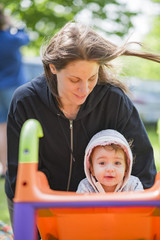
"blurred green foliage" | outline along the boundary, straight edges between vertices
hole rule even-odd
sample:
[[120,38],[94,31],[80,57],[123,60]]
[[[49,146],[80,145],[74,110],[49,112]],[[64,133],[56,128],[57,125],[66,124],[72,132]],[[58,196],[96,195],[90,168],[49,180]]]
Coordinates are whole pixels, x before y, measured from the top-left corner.
[[[62,0],[11,0],[1,0],[1,2],[8,13],[13,16],[16,20],[21,21],[25,23],[30,34],[31,39],[30,48],[35,48],[37,54],[39,54],[39,50],[42,43],[46,38],[51,36],[61,28],[66,22],[74,20],[78,17],[80,13],[84,12],[85,15],[89,15],[91,20],[95,28],[104,32],[108,34],[114,34],[118,36],[124,36],[133,25],[131,17],[136,15],[138,12],[132,12],[128,10],[125,3],[121,3],[117,0],[108,0],[107,2],[104,0],[98,1],[100,0],[66,0],[68,1]],[[107,27],[107,24],[102,26],[100,20],[107,20],[111,27]],[[85,19],[81,19],[82,21]]]
[[0,220],[4,222],[5,223],[10,225],[9,213],[8,211],[7,202],[7,198],[5,194],[4,188],[4,178],[2,179],[1,177],[0,179]]
[[[11,15],[17,22],[17,24],[25,23],[30,36],[31,41],[28,46],[23,47],[23,54],[25,55],[32,56],[39,55],[41,45],[60,29],[69,21],[80,21],[85,22],[85,17],[89,15],[89,23],[96,30],[103,33],[108,37],[109,36],[123,39],[132,28],[135,31],[133,23],[133,17],[142,13],[128,10],[127,1],[111,0],[106,1],[104,0],[62,0],[12,0],[1,0],[1,4],[3,4],[7,14]],[[141,59],[126,57],[122,61],[123,66],[121,75],[128,76],[134,76],[143,79],[152,80],[150,79],[159,80],[160,78],[160,71],[159,64]],[[146,49],[150,52],[160,52],[160,46],[159,42],[160,34],[160,15],[153,15],[152,28],[142,41]],[[157,4],[157,8],[160,7],[160,0],[150,0],[153,4]]]
[[155,124],[145,124],[145,127],[147,131],[147,133],[149,137],[151,143],[153,147],[154,152],[155,164],[158,172],[159,170],[160,172],[160,140],[159,142],[160,136],[157,130],[157,125]]
[[[137,58],[130,58],[128,57],[124,59],[125,64],[125,68],[123,70],[123,74],[129,76],[133,76],[148,80],[160,80],[160,68],[159,63],[157,63]],[[158,14],[154,14],[153,12],[153,16],[151,28],[149,32],[144,38],[142,42],[144,47],[144,50],[150,52],[155,53],[159,53],[160,55],[160,15]],[[152,0],[153,4],[156,4],[157,9],[160,9],[160,0]]]

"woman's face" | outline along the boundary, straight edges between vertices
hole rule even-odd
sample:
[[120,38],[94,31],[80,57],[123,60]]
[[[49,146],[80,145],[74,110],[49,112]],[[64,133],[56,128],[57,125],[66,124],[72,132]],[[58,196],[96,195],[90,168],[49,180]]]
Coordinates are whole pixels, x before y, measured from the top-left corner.
[[63,107],[67,105],[74,106],[78,106],[84,103],[87,97],[91,92],[97,83],[98,77],[99,66],[97,62],[93,61],[79,60],[71,62],[70,62],[65,68],[58,71],[56,69],[54,65],[50,63],[50,68],[52,73],[57,75],[57,87],[61,102]]

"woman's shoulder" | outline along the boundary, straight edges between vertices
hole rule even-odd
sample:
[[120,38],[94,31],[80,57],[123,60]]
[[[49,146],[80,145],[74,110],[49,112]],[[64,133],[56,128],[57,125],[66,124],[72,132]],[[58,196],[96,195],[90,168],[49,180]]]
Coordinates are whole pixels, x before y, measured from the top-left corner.
[[101,99],[108,101],[109,100],[113,102],[111,103],[117,102],[117,101],[122,103],[122,101],[125,105],[129,106],[127,105],[131,106],[132,105],[131,100],[128,94],[126,93],[120,88],[111,84],[106,83],[102,83],[100,84],[96,84],[98,85],[94,88],[96,88],[94,92],[94,96],[97,98],[98,95],[101,95]]
[[13,97],[13,99],[20,100],[26,97],[33,96],[33,95],[37,95],[40,90],[43,91],[44,88],[47,87],[47,86],[44,75],[41,75],[37,77],[33,79],[33,80],[22,85],[15,90]]
[[101,84],[97,84],[94,89],[89,96],[86,103],[84,104],[85,112],[90,112],[97,108],[95,107],[99,106],[99,111],[100,109],[103,110],[110,111],[110,117],[112,112],[114,115],[116,110],[120,109],[121,112],[126,112],[124,111],[126,108],[129,109],[129,114],[132,110],[133,104],[126,94],[119,88],[110,84],[106,83],[99,83]]
[[125,95],[127,94],[120,88],[120,87],[112,85],[113,84],[107,83],[98,83],[95,88],[98,90],[105,90],[111,93],[113,93],[124,96]]
[[46,83],[45,78],[43,75],[40,76],[27,83],[22,85],[16,89],[13,95],[11,103],[11,107],[13,112],[15,112],[20,106],[20,108],[26,106],[26,110],[27,109],[31,108],[27,106],[35,106],[35,102],[37,105],[40,104],[42,102],[47,105],[49,105],[48,92],[49,91]]

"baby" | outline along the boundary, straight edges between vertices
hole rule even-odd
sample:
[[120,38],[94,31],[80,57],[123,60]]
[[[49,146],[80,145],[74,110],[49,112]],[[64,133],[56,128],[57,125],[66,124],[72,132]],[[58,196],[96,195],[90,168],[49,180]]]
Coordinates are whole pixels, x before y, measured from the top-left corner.
[[129,145],[123,135],[118,132],[114,130],[108,129],[110,130],[105,130],[101,131],[93,136],[88,145],[85,152],[84,162],[84,166],[86,178],[81,181],[78,186],[77,193],[94,192],[110,192],[133,191],[139,191],[143,190],[143,186],[139,179],[131,174],[133,159],[132,153]]

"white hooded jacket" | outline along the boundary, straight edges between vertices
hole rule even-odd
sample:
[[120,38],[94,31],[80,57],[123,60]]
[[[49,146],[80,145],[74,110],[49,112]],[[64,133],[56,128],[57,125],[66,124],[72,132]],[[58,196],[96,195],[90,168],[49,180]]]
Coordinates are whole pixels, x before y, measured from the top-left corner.
[[90,169],[90,164],[89,160],[91,153],[96,146],[103,146],[112,144],[116,144],[120,146],[123,149],[127,156],[127,171],[123,180],[123,181],[118,184],[115,190],[115,192],[126,191],[139,191],[143,190],[143,188],[142,184],[138,178],[134,176],[131,175],[132,166],[133,162],[133,158],[131,150],[129,145],[124,136],[115,130],[107,129],[109,130],[103,130],[93,136],[88,145],[85,151],[84,164],[84,171],[85,169],[86,178],[81,181],[78,187],[77,192],[77,193],[92,192],[105,192],[102,186],[92,175]]

